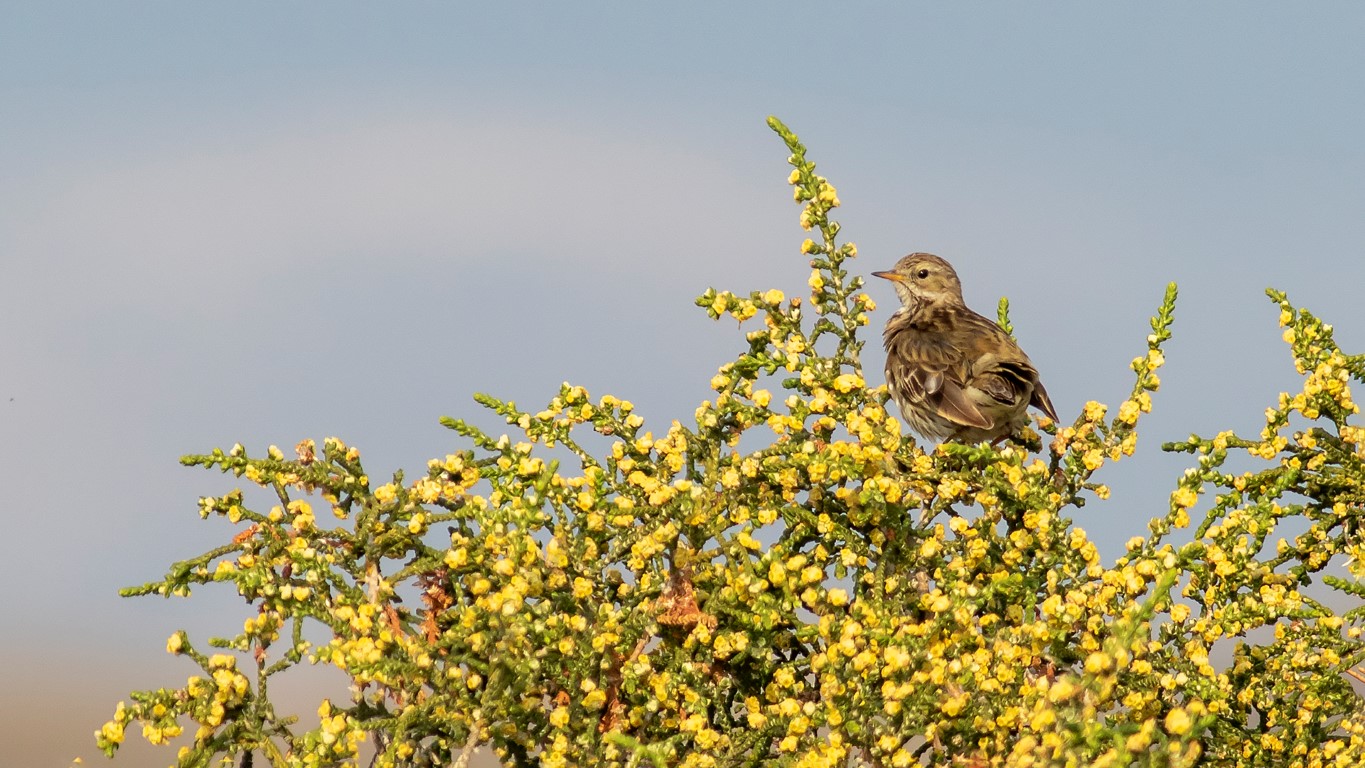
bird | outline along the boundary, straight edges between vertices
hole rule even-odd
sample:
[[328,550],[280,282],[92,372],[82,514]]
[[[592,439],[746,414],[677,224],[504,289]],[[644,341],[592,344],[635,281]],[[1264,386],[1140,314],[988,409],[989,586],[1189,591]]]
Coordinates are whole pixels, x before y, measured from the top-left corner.
[[914,431],[929,440],[996,444],[1016,434],[1028,421],[1027,408],[1032,405],[1057,422],[1055,409],[1032,362],[1010,335],[994,322],[965,306],[959,276],[948,261],[930,253],[912,253],[900,259],[891,270],[872,272],[873,276],[891,281],[902,304],[889,319],[882,336],[887,354],[885,370],[889,391],[903,418]]

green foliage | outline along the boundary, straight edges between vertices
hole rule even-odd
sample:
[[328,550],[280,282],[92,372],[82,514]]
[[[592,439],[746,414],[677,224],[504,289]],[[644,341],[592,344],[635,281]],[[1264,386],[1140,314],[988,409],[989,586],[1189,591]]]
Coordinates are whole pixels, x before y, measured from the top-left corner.
[[[710,380],[716,394],[689,419],[649,432],[631,403],[566,384],[539,413],[484,395],[476,399],[506,419],[519,435],[494,437],[461,420],[444,420],[470,446],[430,462],[419,478],[371,482],[355,449],[334,438],[299,443],[296,458],[248,455],[240,446],[183,461],[232,473],[275,497],[258,508],[242,490],[201,500],[200,515],[223,517],[240,529],[226,546],[174,565],[166,578],[124,594],[187,595],[195,585],[230,582],[251,607],[240,634],[208,642],[223,652],[206,657],[179,631],[167,645],[201,669],[182,688],[137,692],[97,736],[111,755],[133,722],[156,744],[175,738],[187,722],[198,728],[179,754],[180,765],[200,766],[253,751],[278,766],[354,766],[367,740],[387,766],[459,764],[482,745],[514,765],[1253,765],[1355,766],[1365,762],[1365,713],[1345,677],[1362,658],[1360,608],[1341,613],[1301,591],[1316,580],[1354,604],[1363,593],[1359,527],[1365,490],[1365,431],[1346,422],[1356,411],[1347,385],[1365,378],[1365,357],[1342,355],[1324,324],[1274,294],[1305,388],[1267,412],[1267,429],[1255,440],[1224,433],[1167,447],[1197,455],[1162,513],[1110,567],[1068,514],[1110,492],[1091,478],[1101,467],[1135,451],[1137,421],[1150,410],[1177,294],[1171,285],[1153,321],[1131,393],[1112,418],[1094,401],[1068,426],[1045,423],[1017,444],[917,446],[887,411],[885,387],[868,388],[859,354],[874,303],[848,268],[857,248],[838,241],[838,196],[785,125],[769,120],[788,148],[811,268],[809,298],[709,290],[696,302],[712,316],[739,319],[748,346]],[[322,701],[315,729],[276,715],[267,693],[270,679],[303,662],[336,666],[356,683],[352,701]],[[1241,475],[1222,471],[1231,450],[1265,464]],[[1231,665],[1219,670],[1210,655],[1221,642],[1233,644]],[[308,644],[308,625],[325,627],[329,643]],[[1322,572],[1349,555],[1349,578]],[[1275,533],[1290,522],[1306,531],[1285,540]],[[1214,504],[1196,512],[1205,490]]]

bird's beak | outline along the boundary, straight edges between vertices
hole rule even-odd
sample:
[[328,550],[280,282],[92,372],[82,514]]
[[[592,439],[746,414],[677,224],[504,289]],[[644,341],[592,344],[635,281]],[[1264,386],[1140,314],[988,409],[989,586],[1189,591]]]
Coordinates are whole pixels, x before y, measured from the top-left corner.
[[898,283],[904,282],[904,278],[898,273],[891,271],[876,271],[871,273],[873,276],[889,280]]

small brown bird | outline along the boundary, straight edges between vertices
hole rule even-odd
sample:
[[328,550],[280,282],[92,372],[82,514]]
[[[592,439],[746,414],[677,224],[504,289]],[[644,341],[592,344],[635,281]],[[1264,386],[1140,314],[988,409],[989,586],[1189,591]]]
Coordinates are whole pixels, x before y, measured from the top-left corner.
[[885,373],[890,392],[908,426],[930,440],[977,443],[986,440],[997,442],[1016,433],[1028,422],[1027,407],[1032,404],[1056,422],[1056,412],[1029,358],[1001,327],[964,305],[960,280],[949,262],[929,253],[914,253],[900,259],[892,270],[876,272],[872,275],[892,281],[902,305],[890,318],[883,334],[887,356]]

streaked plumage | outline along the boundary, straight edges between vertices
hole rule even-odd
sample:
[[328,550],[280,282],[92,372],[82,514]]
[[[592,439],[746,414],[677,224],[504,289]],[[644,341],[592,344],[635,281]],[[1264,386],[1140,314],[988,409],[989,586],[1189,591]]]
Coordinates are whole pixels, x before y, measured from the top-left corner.
[[965,307],[958,275],[947,261],[930,253],[914,253],[900,259],[892,270],[872,274],[892,281],[902,304],[887,323],[883,336],[887,353],[886,376],[890,391],[909,427],[930,440],[967,442],[998,441],[1018,432],[1028,422],[1027,409],[1030,404],[1057,421],[1055,410],[1031,361],[1008,334],[994,322]]

